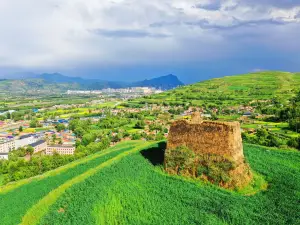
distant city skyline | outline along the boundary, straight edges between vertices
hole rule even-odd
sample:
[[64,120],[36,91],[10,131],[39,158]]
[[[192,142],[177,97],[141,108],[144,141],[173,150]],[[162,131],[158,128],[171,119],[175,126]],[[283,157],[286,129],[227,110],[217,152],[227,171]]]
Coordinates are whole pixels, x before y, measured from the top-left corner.
[[191,83],[216,77],[246,73],[262,70],[277,70],[295,72],[300,71],[300,2],[296,0],[185,0],[154,0],[150,1],[138,0],[103,0],[99,1],[91,0],[67,0],[63,1],[51,0],[40,1],[36,0],[2,0],[0,4],[0,78],[12,78],[15,73],[52,73],[56,72],[69,76],[76,76],[115,81],[136,81],[171,74],[178,76],[185,83]]

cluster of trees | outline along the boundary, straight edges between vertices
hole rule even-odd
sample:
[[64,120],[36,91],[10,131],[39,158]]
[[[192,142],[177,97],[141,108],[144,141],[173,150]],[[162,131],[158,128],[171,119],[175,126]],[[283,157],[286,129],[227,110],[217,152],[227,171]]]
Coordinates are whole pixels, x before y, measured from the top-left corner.
[[30,128],[36,128],[40,126],[40,125],[37,119],[35,118],[36,119],[32,119],[29,124]]
[[58,133],[59,132],[60,132],[66,129],[65,125],[61,123],[60,123],[55,126],[55,127]]
[[3,174],[3,183],[6,184],[6,183],[23,179],[42,174],[50,170],[57,168],[75,160],[79,158],[79,155],[69,156],[63,156],[56,154],[52,156],[32,157],[31,160],[27,161],[17,156],[12,157],[9,161],[0,160],[0,174]]
[[138,129],[144,129],[146,124],[145,125],[145,121],[143,120],[138,120],[136,124],[135,123],[135,128]]
[[130,123],[130,119],[118,116],[110,116],[106,118],[101,120],[100,121],[97,125],[99,128],[108,129],[114,128],[121,127]]
[[9,161],[0,160],[0,174],[3,174],[3,183],[5,184],[9,182],[16,181],[22,179],[27,178],[41,174],[59,167],[78,159],[105,149],[110,146],[110,138],[102,138],[102,140],[98,142],[94,142],[95,138],[91,133],[90,137],[89,134],[85,134],[81,142],[77,148],[75,154],[70,156],[70,155],[63,156],[58,154],[54,154],[53,156],[37,156],[33,155],[29,161],[26,161],[24,157],[29,154],[32,155],[34,150],[32,147],[23,148],[10,152]]
[[0,120],[3,121],[7,119],[11,119],[15,121],[15,122],[18,121],[28,119],[30,119],[34,117],[35,113],[30,110],[22,110],[14,112],[10,113],[8,112],[5,114],[0,116]]
[[271,147],[283,147],[283,148],[287,147],[299,149],[300,145],[300,138],[293,138],[286,136],[270,132],[266,129],[262,128],[258,128],[260,129],[257,129],[255,134],[251,134],[245,133],[247,132],[242,133],[243,140],[248,143],[261,145]]
[[272,99],[272,106],[260,107],[258,109],[261,113],[269,115],[273,115],[273,116],[266,119],[266,121],[271,122],[288,122],[289,124],[289,128],[294,131],[300,133],[300,92],[298,92],[296,96],[290,100],[289,105],[285,106],[277,99],[276,98]]
[[17,161],[19,158],[24,157],[27,155],[32,155],[34,152],[34,148],[32,146],[28,146],[26,147],[22,147],[16,150],[10,152],[9,155],[9,159],[13,161]]

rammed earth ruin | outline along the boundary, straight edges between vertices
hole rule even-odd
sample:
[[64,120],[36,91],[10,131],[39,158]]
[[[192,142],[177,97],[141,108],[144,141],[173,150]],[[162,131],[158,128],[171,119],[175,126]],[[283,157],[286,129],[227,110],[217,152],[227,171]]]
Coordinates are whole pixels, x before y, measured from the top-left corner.
[[[192,116],[191,121],[181,120],[174,122],[170,129],[166,153],[165,160],[165,168],[168,173],[177,173],[196,177],[200,177],[218,184],[226,188],[233,188],[246,186],[252,180],[252,174],[249,166],[245,161],[242,142],[240,124],[237,122],[223,122],[203,121],[199,113]],[[186,147],[192,151],[192,159],[189,159],[189,166],[181,165],[177,165],[176,162],[169,162],[179,156],[174,157],[175,150],[180,147]]]

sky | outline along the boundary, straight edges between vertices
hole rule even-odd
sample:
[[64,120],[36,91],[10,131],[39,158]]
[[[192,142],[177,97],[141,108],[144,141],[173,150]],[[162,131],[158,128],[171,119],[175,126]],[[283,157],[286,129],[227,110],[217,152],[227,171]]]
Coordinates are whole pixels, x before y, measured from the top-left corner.
[[184,83],[190,83],[215,77],[245,73],[263,70],[269,70],[300,71],[300,0],[136,0],[0,0],[0,77],[13,78],[14,74],[27,73],[59,72],[69,76],[77,76],[107,80],[114,80],[131,81],[171,74],[177,75]]

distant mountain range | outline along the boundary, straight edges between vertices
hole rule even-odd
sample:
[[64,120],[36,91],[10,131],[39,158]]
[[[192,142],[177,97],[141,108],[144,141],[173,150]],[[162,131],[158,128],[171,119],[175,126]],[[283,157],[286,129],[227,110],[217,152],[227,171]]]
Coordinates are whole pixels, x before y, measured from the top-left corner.
[[168,90],[184,85],[175,75],[171,75],[163,76],[157,78],[135,82],[131,82],[105,81],[97,79],[87,79],[79,77],[70,77],[57,73],[50,74],[49,73],[39,74],[40,75],[32,74],[28,74],[21,76],[17,79],[0,79],[0,93],[37,93],[52,93],[50,92],[62,93],[68,90],[99,90],[107,88],[117,88],[140,87],[151,87],[164,90]]

